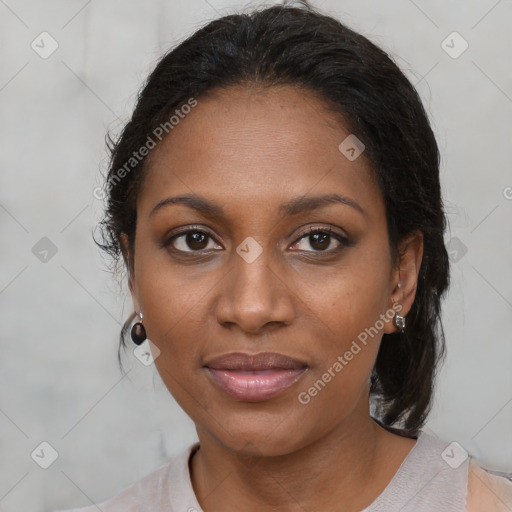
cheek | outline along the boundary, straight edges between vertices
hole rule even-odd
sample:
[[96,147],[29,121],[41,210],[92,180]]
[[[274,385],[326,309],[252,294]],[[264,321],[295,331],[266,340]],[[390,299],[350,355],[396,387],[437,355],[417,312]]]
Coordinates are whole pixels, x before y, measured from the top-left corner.
[[156,368],[169,391],[180,405],[190,416],[195,417],[194,410],[201,404],[200,409],[208,409],[209,405],[204,399],[199,362],[205,354],[213,331],[210,324],[214,317],[211,308],[211,296],[219,285],[220,275],[215,272],[174,265],[159,251],[152,249],[149,242],[142,235],[139,240],[141,246],[137,248],[136,267],[135,271],[138,295],[144,315],[144,322],[148,338],[158,347],[160,353],[155,362]]
[[179,340],[189,341],[183,338],[184,333],[194,317],[194,308],[200,300],[200,295],[196,292],[188,293],[189,288],[181,284],[176,272],[171,272],[169,267],[161,264],[144,245],[141,239],[140,248],[136,249],[137,258],[135,266],[136,286],[141,308],[144,314],[144,323],[148,337],[159,349],[161,353],[157,360],[157,368],[164,361],[171,364],[179,355],[179,359],[187,355],[185,348],[188,344],[178,343]]
[[202,386],[199,376],[198,362],[204,349],[204,345],[207,341],[208,335],[199,319],[204,317],[204,311],[200,311],[202,306],[201,300],[202,294],[183,293],[182,287],[178,286],[174,282],[161,279],[158,285],[147,289],[145,305],[147,309],[147,330],[148,338],[160,348],[160,353],[155,362],[156,368],[168,390],[188,415],[194,418],[196,409],[208,409],[208,402],[203,399]]
[[204,317],[205,313],[202,309],[209,293],[215,285],[215,273],[205,270],[173,264],[165,249],[156,248],[154,243],[146,236],[142,235],[137,241],[135,271],[137,290],[144,315],[144,320],[148,337],[159,346],[160,350],[180,350],[180,346],[185,343],[185,347],[189,350],[194,347],[189,342],[193,332]]
[[371,305],[366,311],[362,308],[354,312],[354,308],[347,307],[345,311],[339,308],[333,311],[329,318],[331,330],[336,334],[318,341],[322,344],[321,355],[298,390],[297,401],[300,405],[294,420],[307,423],[313,437],[320,436],[356,411],[363,416],[368,409],[366,395],[369,390],[369,380],[378,353],[382,332],[373,329],[369,320],[376,311]]
[[295,292],[304,304],[303,312],[307,312],[321,324],[326,332],[334,339],[330,345],[339,350],[348,349],[350,342],[367,329],[374,327],[381,332],[383,327],[380,317],[385,311],[389,300],[389,267],[385,258],[373,256],[370,250],[359,250],[354,252],[338,266],[328,269],[311,268],[306,266],[299,272]]
[[388,268],[379,267],[360,257],[359,263],[342,268],[324,281],[317,281],[318,287],[304,286],[301,293],[305,300],[310,317],[310,324],[316,323],[317,328],[314,337],[318,348],[315,352],[315,364],[310,374],[301,387],[302,397],[301,404],[309,403],[320,414],[329,415],[333,405],[338,411],[351,409],[365,389],[377,356],[385,323],[393,317],[386,312],[388,298],[387,291],[388,281],[382,277],[388,272]]

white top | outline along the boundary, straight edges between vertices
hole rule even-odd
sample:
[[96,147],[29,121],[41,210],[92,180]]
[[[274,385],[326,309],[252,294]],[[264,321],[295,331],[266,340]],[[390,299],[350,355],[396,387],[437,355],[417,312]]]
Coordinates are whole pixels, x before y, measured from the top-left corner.
[[[417,441],[385,489],[363,512],[512,512],[512,481],[502,476],[493,475],[477,465],[467,456],[461,447],[440,440],[423,431],[418,434]],[[127,488],[111,499],[95,505],[65,511],[60,509],[54,512],[98,512],[98,508],[103,512],[204,512],[198,502],[192,487],[189,469],[189,459],[198,448],[199,442],[191,445],[171,461]],[[468,501],[468,474],[470,483],[471,505]]]

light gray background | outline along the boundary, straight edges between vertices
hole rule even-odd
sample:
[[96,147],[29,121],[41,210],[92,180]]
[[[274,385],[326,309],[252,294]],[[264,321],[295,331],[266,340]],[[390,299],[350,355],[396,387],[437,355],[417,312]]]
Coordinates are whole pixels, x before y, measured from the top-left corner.
[[[104,137],[108,128],[117,134],[131,112],[137,90],[162,53],[211,19],[251,4],[224,0],[181,0],[144,2],[133,0],[87,0],[46,1],[0,0],[0,121],[1,125],[0,250],[1,373],[0,378],[0,509],[6,511],[41,511],[81,505],[105,499],[158,466],[196,439],[194,427],[167,392],[153,366],[145,367],[133,356],[125,362],[130,374],[123,378],[117,364],[117,338],[122,320],[131,312],[131,301],[110,275],[90,233],[100,218],[103,203],[92,195],[106,161]],[[512,2],[508,0],[457,1],[395,0],[386,1],[317,0],[312,3],[361,32],[397,57],[397,62],[418,89],[431,116],[442,154],[442,180],[451,230],[447,235],[452,254],[452,288],[444,308],[448,353],[427,430],[448,441],[456,440],[488,467],[512,472],[512,279],[512,198],[511,148],[512,90],[510,55],[512,48]],[[41,469],[29,455],[44,440],[56,449],[60,457],[46,470]],[[440,44],[455,30],[469,43],[469,48],[456,59],[447,54]],[[44,60],[30,46],[46,30],[60,46]],[[43,263],[31,249],[45,236],[57,247],[57,253]],[[446,43],[459,51],[462,41],[452,37]]]

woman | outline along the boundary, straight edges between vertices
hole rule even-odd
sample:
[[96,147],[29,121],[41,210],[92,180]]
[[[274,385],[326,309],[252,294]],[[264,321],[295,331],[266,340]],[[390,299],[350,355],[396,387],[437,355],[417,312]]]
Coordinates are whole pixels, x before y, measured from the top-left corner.
[[445,220],[440,192],[438,147],[417,92],[390,58],[367,39],[313,8],[276,7],[214,20],[166,55],[158,64],[140,94],[133,117],[111,149],[112,157],[106,188],[108,203],[101,247],[126,265],[135,311],[121,331],[122,343],[129,330],[137,346],[149,340],[157,368],[170,393],[195,423],[199,440],[177,458],[98,507],[104,511],[314,511],[512,511],[512,482],[483,470],[457,443],[448,444],[422,431],[431,405],[436,370],[445,352],[439,305],[449,283],[449,264],[443,239]]

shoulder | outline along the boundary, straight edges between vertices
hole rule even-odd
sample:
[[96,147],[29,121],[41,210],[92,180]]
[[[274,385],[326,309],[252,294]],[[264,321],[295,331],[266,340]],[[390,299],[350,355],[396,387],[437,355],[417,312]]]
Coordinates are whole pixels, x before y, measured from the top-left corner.
[[110,499],[84,507],[64,510],[56,510],[52,512],[96,512],[100,511],[105,512],[139,512],[143,510],[166,510],[173,506],[182,506],[182,502],[189,503],[193,499],[188,468],[188,461],[191,454],[197,447],[199,443],[195,443],[178,454],[169,462],[163,465],[151,473],[127,487]]
[[467,512],[484,512],[488,511],[499,512],[512,512],[512,481],[505,477],[494,474],[479,466],[476,462],[472,461],[469,468],[468,475]]

